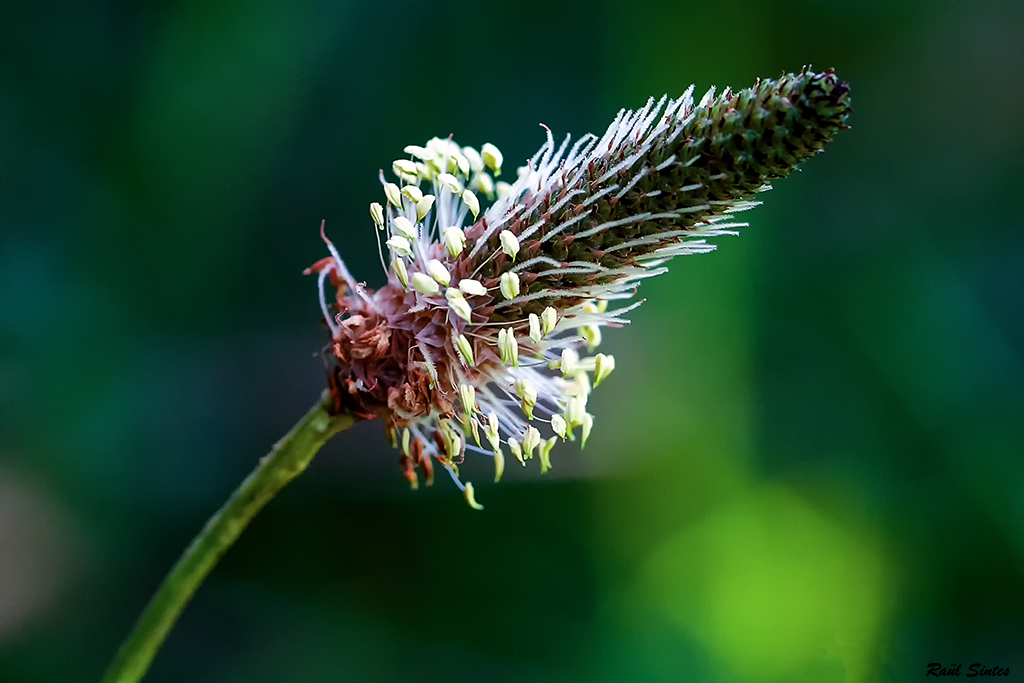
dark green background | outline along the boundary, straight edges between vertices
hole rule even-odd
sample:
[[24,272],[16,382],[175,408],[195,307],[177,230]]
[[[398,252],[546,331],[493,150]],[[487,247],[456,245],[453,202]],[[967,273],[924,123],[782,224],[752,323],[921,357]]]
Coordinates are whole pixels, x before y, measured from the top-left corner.
[[316,231],[322,217],[357,277],[381,284],[367,203],[381,198],[376,176],[408,145],[453,133],[461,144],[498,143],[511,171],[543,141],[542,121],[558,134],[602,131],[618,109],[695,83],[742,86],[807,64],[835,69],[853,85],[854,127],[767,196],[740,238],[721,238],[715,254],[677,259],[669,275],[645,282],[631,328],[605,332],[618,369],[591,399],[597,423],[586,452],[559,445],[548,478],[515,468],[499,486],[489,484],[487,458],[466,467],[487,510],[472,512],[446,478],[431,490],[409,492],[379,424],[363,424],[328,444],[309,471],[263,512],[202,587],[153,665],[148,681],[610,681],[811,682],[920,680],[931,662],[1011,666],[1011,680],[1024,680],[1024,176],[1024,4],[1017,2],[747,1],[594,3],[17,2],[0,2],[0,682],[96,681],[152,590],[185,544],[260,456],[313,403],[325,381],[317,352],[325,340],[313,280],[299,273],[325,253]]

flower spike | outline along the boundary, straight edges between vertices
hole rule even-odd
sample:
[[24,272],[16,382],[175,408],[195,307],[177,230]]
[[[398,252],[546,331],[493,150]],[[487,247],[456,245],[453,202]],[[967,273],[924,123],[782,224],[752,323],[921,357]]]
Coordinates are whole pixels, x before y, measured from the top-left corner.
[[[745,91],[713,90],[695,103],[692,88],[678,99],[651,100],[637,111],[621,111],[604,133],[557,145],[552,134],[511,182],[494,182],[505,160],[496,146],[461,147],[448,137],[406,147],[407,158],[394,161],[392,182],[380,175],[386,202],[370,204],[371,219],[388,236],[389,281],[375,292],[351,278],[333,244],[325,239],[332,254],[307,271],[318,275],[321,308],[332,339],[329,385],[336,410],[367,418],[383,417],[388,434],[400,435],[404,471],[412,484],[417,464],[439,462],[448,470],[471,506],[478,507],[472,485],[459,479],[458,466],[482,433],[494,457],[495,481],[503,475],[502,441],[523,466],[537,452],[542,473],[550,469],[550,454],[557,441],[579,439],[582,449],[591,435],[594,419],[587,409],[589,392],[603,383],[616,367],[613,356],[596,352],[604,328],[621,327],[631,306],[612,310],[607,303],[632,297],[640,280],[665,272],[664,263],[676,256],[707,253],[717,248],[708,239],[737,233],[737,214],[756,205],[756,195],[818,153],[845,125],[850,112],[849,87],[829,71],[818,73],[805,69],[777,80],[761,80]],[[489,201],[484,207],[474,189]]]

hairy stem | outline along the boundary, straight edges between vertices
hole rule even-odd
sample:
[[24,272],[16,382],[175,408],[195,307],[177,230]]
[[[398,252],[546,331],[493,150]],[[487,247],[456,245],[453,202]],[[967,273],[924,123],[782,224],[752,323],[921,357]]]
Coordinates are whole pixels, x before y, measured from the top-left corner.
[[333,436],[351,426],[356,420],[351,414],[330,415],[328,411],[330,402],[326,394],[260,461],[226,502],[210,519],[184,552],[152,598],[106,673],[103,683],[134,683],[144,676],[152,660],[187,603],[206,576],[263,506],[291,481],[304,471],[320,448]]

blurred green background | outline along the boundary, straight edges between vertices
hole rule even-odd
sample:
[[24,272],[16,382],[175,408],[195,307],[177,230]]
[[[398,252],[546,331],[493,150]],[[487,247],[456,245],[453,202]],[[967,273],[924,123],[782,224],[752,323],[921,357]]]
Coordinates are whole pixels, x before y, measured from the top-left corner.
[[381,197],[376,175],[409,145],[452,133],[461,144],[497,143],[512,169],[543,142],[542,121],[559,134],[601,132],[619,108],[641,106],[648,96],[751,82],[808,64],[835,68],[853,87],[854,127],[767,196],[741,237],[719,239],[720,252],[675,260],[671,273],[645,283],[632,328],[604,334],[618,369],[591,399],[597,421],[589,448],[556,447],[551,475],[515,469],[495,487],[486,457],[466,464],[486,511],[473,513],[445,477],[433,489],[409,492],[379,423],[362,424],[328,444],[308,472],[266,508],[201,588],[155,662],[147,681],[581,681],[840,682],[919,680],[930,662],[1010,666],[1012,681],[1024,674],[1024,184],[1024,4],[1017,1],[745,0],[568,4],[561,2],[15,2],[0,2],[0,682],[96,681],[165,571],[211,512],[318,395],[325,381],[317,352],[325,340],[313,282],[300,271],[325,253],[316,231],[323,217],[357,277],[382,283],[366,204]]

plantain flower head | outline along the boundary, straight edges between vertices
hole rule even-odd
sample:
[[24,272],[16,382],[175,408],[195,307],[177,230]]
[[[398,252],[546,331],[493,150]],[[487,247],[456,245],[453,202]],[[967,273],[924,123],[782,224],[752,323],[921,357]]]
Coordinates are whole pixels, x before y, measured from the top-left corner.
[[849,112],[849,88],[830,72],[814,73],[806,69],[738,92],[710,90],[695,104],[691,88],[678,99],[661,98],[636,111],[620,111],[603,135],[556,143],[552,134],[510,183],[501,180],[503,154],[490,142],[477,150],[440,137],[405,149],[406,156],[392,164],[390,177],[380,173],[385,199],[369,206],[388,283],[374,292],[352,278],[333,243],[320,230],[331,254],[306,271],[318,274],[320,305],[331,336],[328,381],[335,409],[366,419],[381,418],[411,486],[417,487],[420,471],[431,485],[435,462],[445,468],[473,507],[478,507],[471,482],[462,482],[458,470],[468,451],[493,457],[496,482],[504,471],[507,453],[524,466],[536,456],[544,473],[551,467],[550,452],[558,441],[577,440],[584,446],[595,422],[587,407],[590,391],[614,370],[615,358],[596,352],[604,327],[622,326],[640,280],[662,273],[671,257],[712,252],[708,238],[737,233],[736,214],[759,204],[751,199],[819,150],[843,127]]

